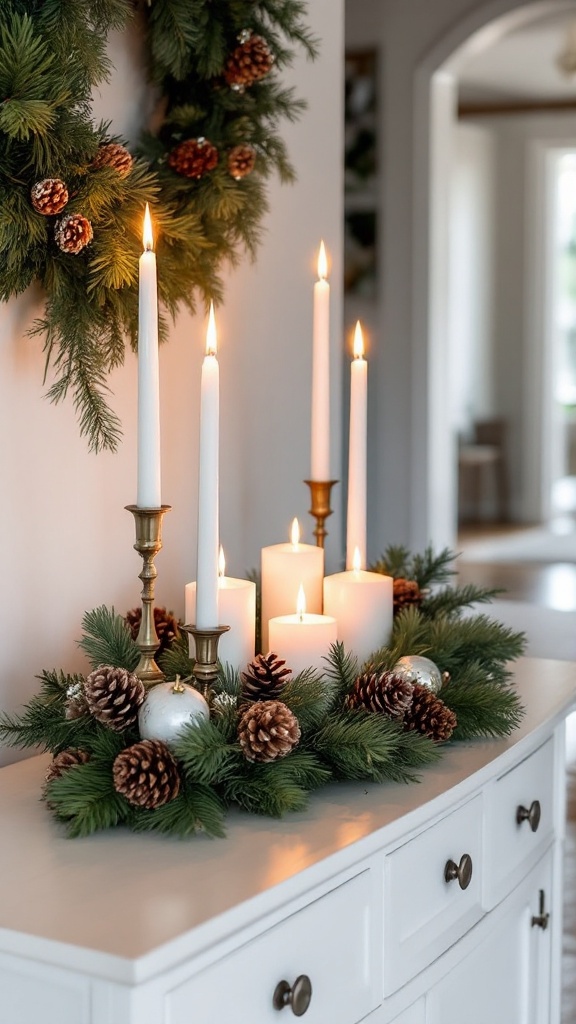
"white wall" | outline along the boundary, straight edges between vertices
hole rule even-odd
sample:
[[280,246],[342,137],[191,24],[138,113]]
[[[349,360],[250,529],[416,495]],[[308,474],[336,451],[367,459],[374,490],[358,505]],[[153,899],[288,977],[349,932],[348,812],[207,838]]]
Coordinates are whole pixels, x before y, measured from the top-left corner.
[[[321,57],[313,64],[299,58],[287,79],[309,102],[309,109],[298,124],[282,128],[299,180],[294,188],[272,184],[266,235],[255,266],[246,263],[228,277],[225,306],[218,315],[221,377],[221,532],[231,576],[258,565],[261,545],[286,539],[291,517],[298,515],[310,540],[314,523],[308,514],[309,494],[302,481],[309,475],[311,331],[315,252],[322,236],[332,256],[333,378],[332,441],[333,473],[340,478],[341,317],[342,161],[343,0],[309,0],[308,21],[322,41]],[[119,454],[90,456],[78,433],[70,402],[55,409],[42,398],[43,357],[39,340],[26,337],[26,330],[41,311],[41,296],[33,292],[0,308],[0,479],[2,483],[3,584],[1,605],[0,708],[12,711],[36,691],[35,672],[56,666],[72,670],[85,666],[76,646],[84,611],[104,602],[122,612],[139,603],[141,561],[133,548],[134,522],[123,506],[135,500],[136,359],[129,353],[124,367],[113,376],[114,406],[123,420],[124,440]],[[204,342],[204,318],[181,315],[161,356],[163,500],[174,507],[164,523],[164,547],[158,558],[157,602],[183,615],[183,587],[195,574],[196,497],[199,376]],[[100,100],[108,118],[115,113],[118,94],[131,99],[119,112],[121,129],[133,132],[141,104],[138,47],[132,39],[114,38],[110,53],[121,71]],[[342,558],[341,516],[337,511],[328,522],[327,564],[335,569]],[[15,758],[14,750],[0,751],[0,764]]]

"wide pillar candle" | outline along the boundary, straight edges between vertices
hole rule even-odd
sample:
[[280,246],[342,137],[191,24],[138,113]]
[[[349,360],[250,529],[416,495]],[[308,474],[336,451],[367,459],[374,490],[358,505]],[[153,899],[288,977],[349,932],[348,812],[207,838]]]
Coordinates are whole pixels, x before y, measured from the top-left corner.
[[393,611],[393,582],[392,577],[360,569],[354,569],[324,577],[324,613],[334,617],[337,623],[337,638],[348,652],[354,653],[363,664],[370,655],[388,642],[392,633]]
[[265,654],[270,648],[268,623],[271,618],[292,613],[297,606],[299,587],[303,586],[306,597],[307,610],[311,613],[322,613],[322,583],[324,572],[324,550],[316,546],[300,543],[297,519],[292,528],[292,542],[264,547],[261,553],[261,565],[262,647]]
[[[221,635],[218,645],[218,659],[223,664],[229,663],[234,669],[242,670],[255,657],[256,586],[253,581],[223,576],[218,578],[218,623],[230,626],[229,630]],[[194,623],[196,619],[196,581],[185,586],[185,614],[187,623]]]
[[354,342],[354,357],[351,364],[348,494],[347,509],[347,535],[346,568],[352,570],[356,548],[360,551],[360,566],[364,568],[366,561],[366,504],[367,482],[367,363],[363,356],[363,340],[359,321],[356,326]]
[[333,617],[325,615],[306,613],[304,588],[300,586],[297,601],[297,613],[271,618],[269,622],[269,646],[278,656],[284,659],[294,675],[310,668],[322,671],[326,668],[325,659],[337,638],[337,624]]
[[143,236],[144,251],[139,262],[138,372],[137,482],[137,508],[161,508],[159,372],[158,333],[158,312],[156,258],[153,248],[153,239],[149,208],[146,203]]

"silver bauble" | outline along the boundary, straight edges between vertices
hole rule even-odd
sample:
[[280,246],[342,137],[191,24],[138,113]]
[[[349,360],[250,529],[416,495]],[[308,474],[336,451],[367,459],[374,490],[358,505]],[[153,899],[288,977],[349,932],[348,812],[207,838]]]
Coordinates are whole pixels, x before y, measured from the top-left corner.
[[442,686],[442,674],[434,662],[428,658],[421,656],[409,655],[399,659],[393,667],[394,674],[411,683],[423,686],[437,694]]
[[141,739],[154,739],[161,740],[169,746],[174,742],[186,725],[209,719],[210,714],[208,703],[200,692],[193,687],[182,683],[177,678],[176,682],[172,681],[155,685],[150,689],[144,702],[139,711],[138,720]]

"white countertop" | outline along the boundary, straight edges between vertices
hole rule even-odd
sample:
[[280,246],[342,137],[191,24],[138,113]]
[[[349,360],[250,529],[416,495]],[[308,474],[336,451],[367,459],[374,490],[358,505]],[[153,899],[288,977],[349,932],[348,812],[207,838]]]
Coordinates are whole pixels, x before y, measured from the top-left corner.
[[465,794],[483,780],[495,758],[501,758],[502,770],[525,748],[526,755],[576,704],[576,663],[522,658],[516,665],[517,688],[528,711],[521,725],[508,739],[450,745],[438,765],[424,771],[420,785],[333,783],[311,796],[308,810],[278,821],[234,812],[227,817],[228,838],[211,840],[203,836],[179,840],[115,829],[84,839],[68,839],[39,798],[47,757],[37,757],[0,769],[0,952],[12,952],[126,981],[147,977],[162,969],[166,944],[170,944],[173,963],[175,946],[181,945],[183,958],[206,947],[245,925],[247,901],[260,903],[262,914],[316,885],[321,863],[331,856],[336,874],[382,845],[382,828],[388,842],[442,811],[443,801]]

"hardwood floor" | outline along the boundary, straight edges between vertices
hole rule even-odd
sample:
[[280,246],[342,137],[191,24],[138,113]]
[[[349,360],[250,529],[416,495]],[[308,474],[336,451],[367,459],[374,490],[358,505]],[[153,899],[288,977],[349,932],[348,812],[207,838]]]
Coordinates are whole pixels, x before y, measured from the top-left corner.
[[[484,563],[459,562],[458,583],[473,583],[485,587],[497,587],[503,590],[502,599],[525,602],[548,608],[559,608],[565,611],[576,610],[576,565],[548,563],[511,563]],[[575,1024],[576,1020],[576,713],[567,722],[567,813],[564,864],[564,903],[561,1024]],[[467,544],[487,537],[487,527],[464,530],[458,540],[458,551],[465,551]],[[493,527],[501,537],[505,527]]]

